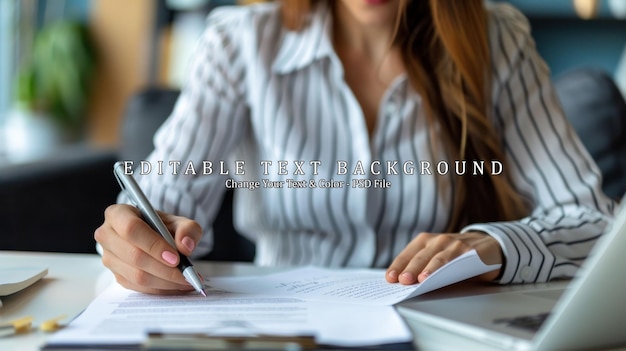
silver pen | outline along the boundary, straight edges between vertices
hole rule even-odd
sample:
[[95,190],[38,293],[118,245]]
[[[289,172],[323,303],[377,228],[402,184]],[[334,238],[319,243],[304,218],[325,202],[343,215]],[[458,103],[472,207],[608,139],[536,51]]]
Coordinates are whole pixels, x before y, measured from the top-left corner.
[[[114,174],[123,191],[127,194],[130,200],[140,211],[144,220],[172,246],[176,250],[176,244],[172,235],[154,209],[131,174],[126,172],[124,163],[117,161],[114,166]],[[180,257],[178,267],[184,277],[194,288],[198,292],[206,297],[206,292],[203,285],[202,280],[188,258],[177,251]]]

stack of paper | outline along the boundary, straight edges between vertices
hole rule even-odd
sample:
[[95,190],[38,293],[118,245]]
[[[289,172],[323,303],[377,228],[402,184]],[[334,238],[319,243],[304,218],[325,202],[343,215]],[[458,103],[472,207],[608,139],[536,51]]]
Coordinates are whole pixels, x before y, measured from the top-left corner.
[[150,334],[167,334],[188,335],[190,340],[203,336],[244,336],[248,335],[313,336],[318,344],[345,346],[364,346],[411,341],[411,334],[393,308],[394,303],[497,268],[499,266],[485,266],[474,251],[462,256],[435,272],[423,283],[409,286],[386,283],[383,270],[327,269],[308,267],[257,277],[212,278],[207,285],[208,298],[195,294],[179,296],[154,296],[137,293],[114,285],[92,303],[81,316],[49,340],[48,347],[74,345],[110,345],[125,346],[145,344]]

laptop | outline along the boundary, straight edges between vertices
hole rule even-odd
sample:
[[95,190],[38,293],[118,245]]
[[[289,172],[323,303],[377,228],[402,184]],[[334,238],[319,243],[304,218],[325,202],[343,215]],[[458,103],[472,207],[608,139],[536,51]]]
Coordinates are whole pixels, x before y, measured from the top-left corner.
[[481,350],[496,349],[519,350],[582,350],[626,346],[626,196],[622,201],[622,205],[612,224],[598,241],[573,280],[565,282],[505,287],[491,287],[492,291],[446,296],[430,295],[436,298],[410,300],[397,305],[397,310],[412,330],[415,345],[421,349],[474,349]]

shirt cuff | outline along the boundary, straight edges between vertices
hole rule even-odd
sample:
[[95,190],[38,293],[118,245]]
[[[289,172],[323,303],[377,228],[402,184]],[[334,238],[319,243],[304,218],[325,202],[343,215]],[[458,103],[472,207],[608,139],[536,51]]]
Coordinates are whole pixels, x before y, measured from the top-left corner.
[[475,224],[462,228],[461,233],[473,232],[477,231],[486,233],[494,238],[499,242],[506,260],[503,267],[500,278],[497,282],[501,284],[520,283],[530,283],[545,282],[549,280],[550,274],[555,261],[555,257],[548,249],[542,241],[537,233],[529,227],[519,222],[499,222],[495,223]]

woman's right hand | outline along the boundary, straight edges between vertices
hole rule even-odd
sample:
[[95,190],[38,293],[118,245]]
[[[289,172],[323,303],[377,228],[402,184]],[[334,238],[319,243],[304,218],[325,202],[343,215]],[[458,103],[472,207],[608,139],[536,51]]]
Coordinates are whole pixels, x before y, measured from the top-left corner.
[[[104,214],[104,222],[94,233],[95,239],[103,248],[102,259],[103,264],[113,272],[118,283],[126,288],[141,292],[152,294],[172,294],[195,290],[185,279],[177,267],[179,260],[178,253],[156,232],[142,219],[139,210],[132,206],[123,204],[116,204],[108,207]],[[187,218],[159,212],[160,217],[173,235],[179,252],[184,255],[189,256],[201,238],[202,232],[200,225],[196,222]]]

